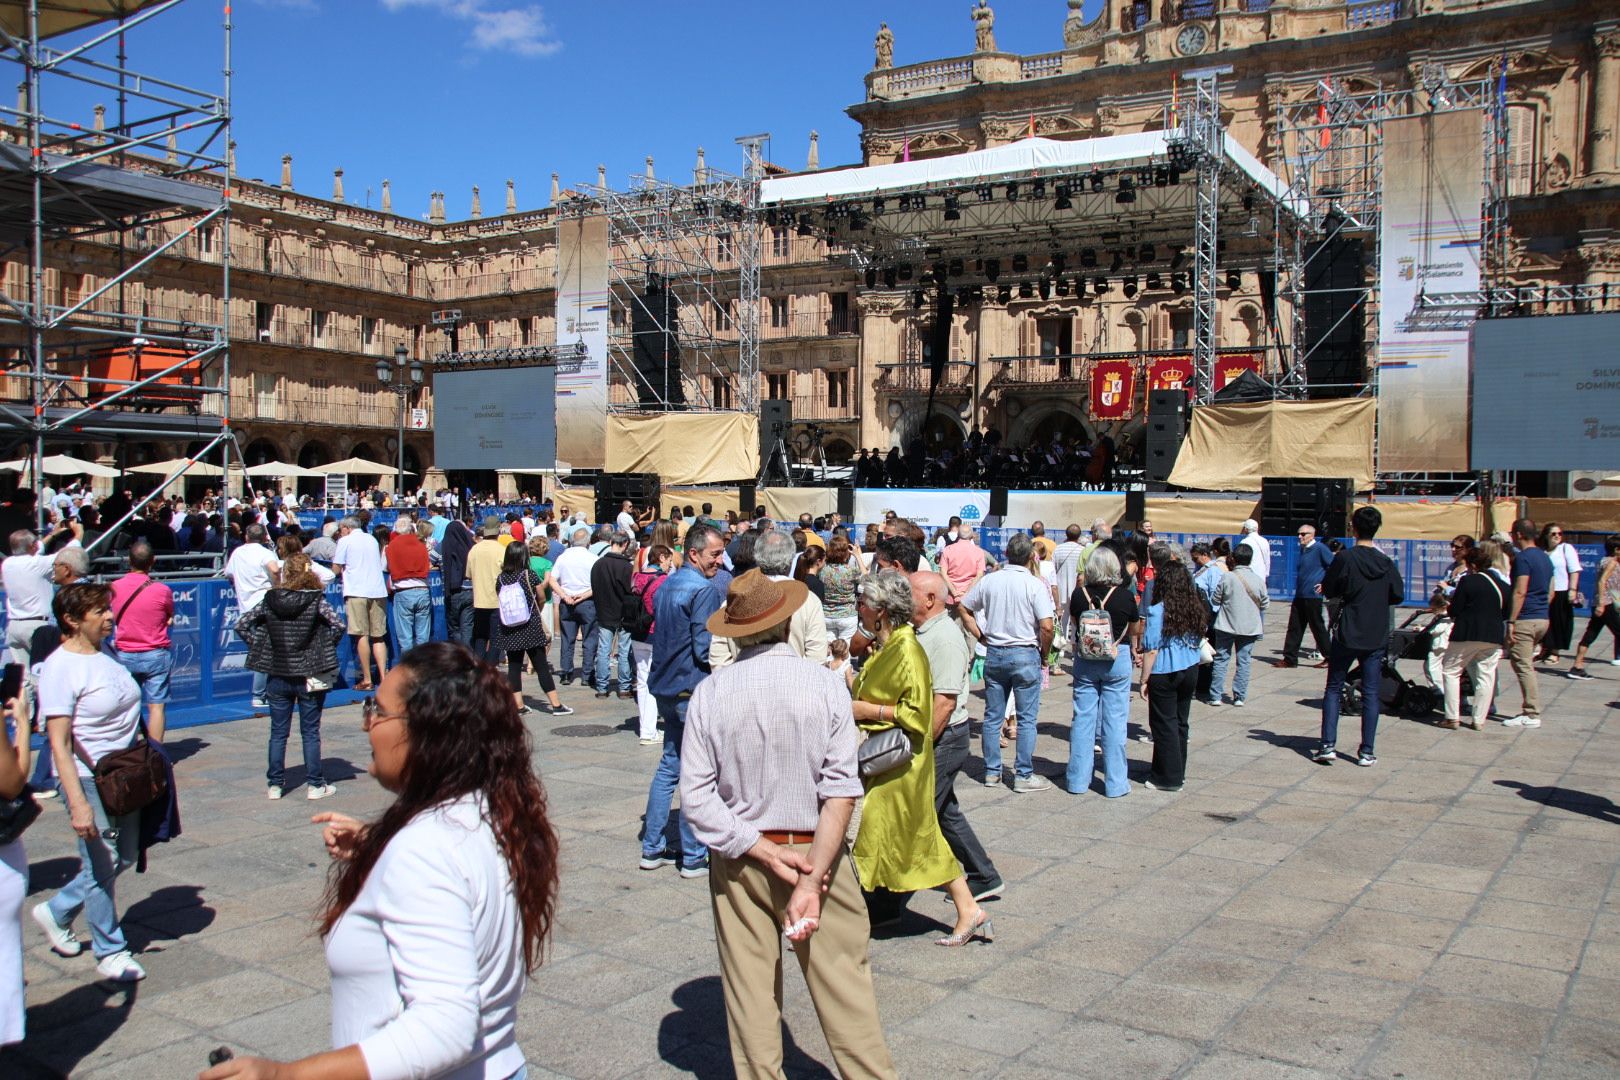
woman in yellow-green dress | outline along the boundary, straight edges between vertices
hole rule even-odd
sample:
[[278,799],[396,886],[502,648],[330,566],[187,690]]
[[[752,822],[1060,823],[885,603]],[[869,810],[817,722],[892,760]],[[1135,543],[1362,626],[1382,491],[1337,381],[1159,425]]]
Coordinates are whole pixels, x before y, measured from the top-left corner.
[[910,737],[914,756],[905,766],[863,781],[867,789],[853,855],[863,888],[910,892],[946,885],[958,913],[953,933],[936,943],[958,947],[978,936],[988,943],[994,937],[990,918],[973,898],[961,868],[938,827],[935,806],[932,719],[933,694],[928,659],[912,628],[913,598],[908,578],[896,570],[885,570],[866,579],[856,608],[862,629],[876,646],[854,685],[854,720],[869,733],[897,726]]

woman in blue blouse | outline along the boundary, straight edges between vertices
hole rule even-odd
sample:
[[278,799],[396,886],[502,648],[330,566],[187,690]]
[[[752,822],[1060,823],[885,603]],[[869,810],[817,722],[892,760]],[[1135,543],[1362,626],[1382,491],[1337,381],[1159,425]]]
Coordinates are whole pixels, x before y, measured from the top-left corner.
[[1152,764],[1145,785],[1154,790],[1180,791],[1184,782],[1188,742],[1190,709],[1197,682],[1201,644],[1206,630],[1209,613],[1198,595],[1189,572],[1179,559],[1168,560],[1159,568],[1154,580],[1152,602],[1147,611],[1143,641],[1142,697],[1148,704],[1153,750]]

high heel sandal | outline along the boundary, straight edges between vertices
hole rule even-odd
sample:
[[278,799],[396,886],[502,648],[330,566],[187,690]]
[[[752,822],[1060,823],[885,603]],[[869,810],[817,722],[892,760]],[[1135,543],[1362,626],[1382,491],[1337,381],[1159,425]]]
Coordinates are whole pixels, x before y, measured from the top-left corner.
[[936,940],[936,945],[946,947],[962,947],[977,937],[982,939],[986,944],[992,943],[994,936],[992,919],[989,914],[981,910],[979,918],[968,929]]

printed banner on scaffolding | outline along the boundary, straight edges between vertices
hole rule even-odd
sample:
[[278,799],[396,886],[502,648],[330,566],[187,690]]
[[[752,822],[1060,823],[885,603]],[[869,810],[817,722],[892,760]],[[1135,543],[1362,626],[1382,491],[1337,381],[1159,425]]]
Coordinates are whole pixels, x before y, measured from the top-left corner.
[[[607,218],[597,216],[581,218],[567,217],[558,222],[558,258],[556,320],[556,343],[559,347],[583,344],[587,355],[577,371],[559,368],[556,378],[556,458],[576,468],[600,468],[604,466],[608,387],[609,259]],[[528,467],[549,468],[553,462],[535,462]]]
[[1098,421],[1118,421],[1130,419],[1134,412],[1136,389],[1136,361],[1132,359],[1106,359],[1095,361],[1091,369],[1090,386],[1090,408],[1092,419]]
[[1484,185],[1483,113],[1470,110],[1391,119],[1384,121],[1383,207],[1380,230],[1379,358],[1377,469],[1381,471],[1465,471],[1469,466],[1469,325],[1427,331],[1409,322],[1419,294],[1474,291],[1479,288]]
[[1194,375],[1194,364],[1191,356],[1152,358],[1148,364],[1148,391],[1184,389],[1190,401],[1193,393]]
[[1218,354],[1215,363],[1214,390],[1219,391],[1236,379],[1246,370],[1259,375],[1262,371],[1262,358],[1254,354]]

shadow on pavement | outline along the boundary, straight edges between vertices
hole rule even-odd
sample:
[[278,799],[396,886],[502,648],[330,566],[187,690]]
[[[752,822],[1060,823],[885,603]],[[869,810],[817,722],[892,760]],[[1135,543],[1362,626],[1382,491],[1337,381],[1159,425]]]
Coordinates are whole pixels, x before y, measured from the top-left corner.
[[215,920],[215,911],[204,902],[201,887],[192,885],[176,885],[162,887],[133,904],[122,913],[121,922],[131,949],[138,954],[157,944],[200,933]]
[[188,737],[177,739],[169,739],[162,743],[163,749],[172,764],[177,764],[190,758],[211,745],[208,741],[195,737]]
[[29,867],[29,878],[28,891],[30,895],[46,890],[57,890],[64,886],[79,873],[80,861],[77,857],[65,856],[32,862]]
[[[658,1035],[658,1046],[661,1059],[673,1067],[704,1080],[727,1080],[735,1076],[729,1045],[721,979],[717,976],[706,976],[681,984],[671,995],[676,1009],[661,1020]],[[783,1027],[783,1071],[788,1077],[831,1078],[834,1074],[798,1047],[790,1032]]]
[[1529,785],[1513,780],[1496,780],[1495,785],[1515,789],[1521,798],[1620,825],[1620,806],[1607,797],[1591,793],[1558,787]]
[[71,1076],[79,1062],[92,1054],[124,1024],[135,1004],[139,984],[118,984],[102,981],[76,987],[51,1001],[31,1005],[27,1010],[27,1033],[24,1042],[0,1049],[0,1075],[12,1080],[28,1080]]
[[1297,735],[1283,734],[1263,729],[1250,729],[1248,737],[1255,740],[1267,742],[1274,746],[1294,751],[1302,757],[1309,758],[1312,751],[1320,742],[1320,734]]

